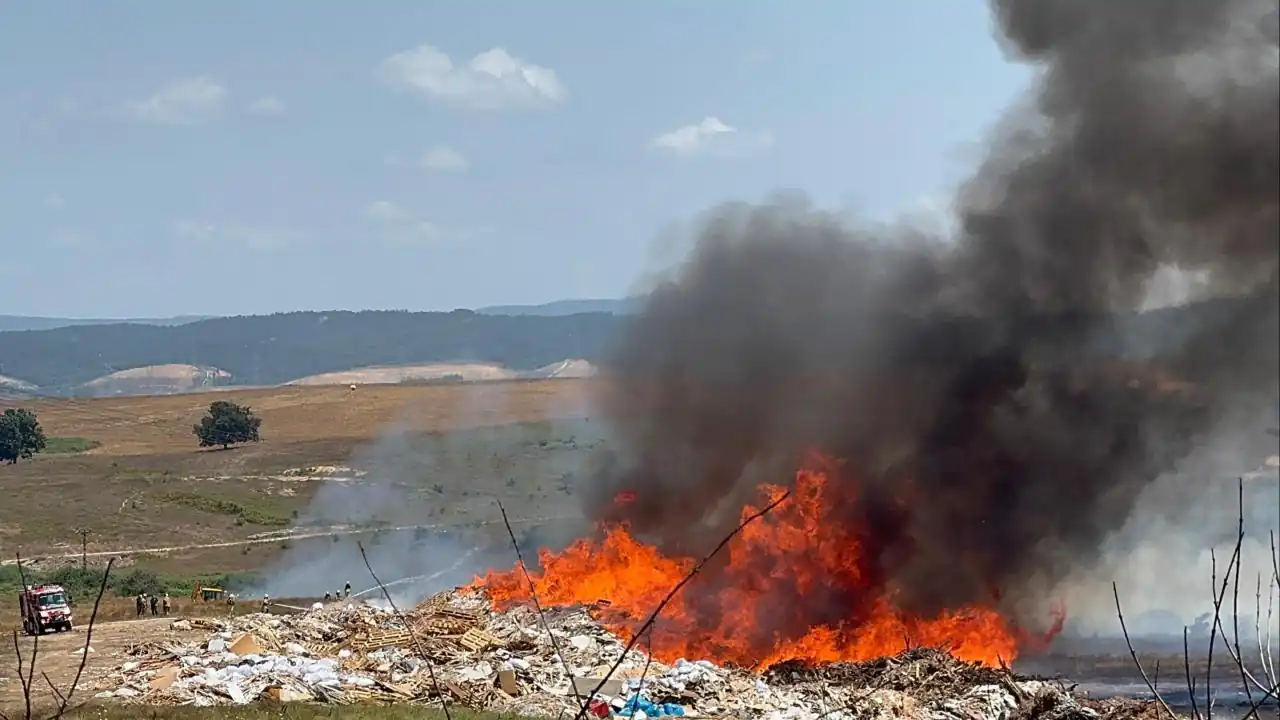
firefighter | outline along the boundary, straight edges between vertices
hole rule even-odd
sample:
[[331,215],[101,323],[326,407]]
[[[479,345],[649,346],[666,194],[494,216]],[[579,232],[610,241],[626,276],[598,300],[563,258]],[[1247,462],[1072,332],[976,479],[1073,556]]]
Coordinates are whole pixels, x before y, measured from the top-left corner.
[[351,585],[348,581],[344,586],[343,595],[344,598],[349,598],[351,593]]
[[227,596],[226,602],[228,606],[229,612],[230,615],[234,616],[236,607],[236,595],[233,593],[229,593]]
[[261,613],[269,613],[270,600],[268,594],[264,593],[262,601]]
[[141,618],[144,610],[144,594],[140,593],[135,598],[135,603],[136,617]]
[[331,601],[332,597],[331,593],[328,591],[326,591],[323,597],[323,602],[328,603]]
[[169,615],[171,608],[171,600],[169,594],[166,592],[162,600],[162,614],[167,617]]

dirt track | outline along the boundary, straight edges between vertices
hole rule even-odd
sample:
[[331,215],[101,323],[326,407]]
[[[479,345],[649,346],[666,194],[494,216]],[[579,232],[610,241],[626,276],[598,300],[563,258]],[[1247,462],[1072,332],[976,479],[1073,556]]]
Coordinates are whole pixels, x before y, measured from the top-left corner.
[[[187,551],[275,543],[285,540],[301,540],[335,536],[351,536],[378,533],[456,529],[457,523],[435,523],[389,527],[346,529],[326,529],[308,532],[290,532],[272,533],[268,536],[241,540],[210,543],[123,549],[82,553],[77,552],[42,556],[41,560],[74,560],[82,557],[91,558],[114,557],[141,555],[153,555]],[[564,515],[545,517],[510,519],[512,526],[537,524],[576,519],[576,516]],[[16,564],[16,558],[0,561],[0,567]],[[473,523],[478,526],[496,524],[491,520],[484,520]]]
[[[74,698],[82,701],[94,695],[97,680],[126,661],[128,649],[139,642],[162,642],[170,640],[204,639],[208,631],[196,630],[181,632],[170,629],[173,618],[146,618],[146,619],[99,623],[93,628],[88,659]],[[86,640],[86,633],[83,627],[68,633],[47,634],[37,639],[19,634],[19,645],[22,651],[24,673],[31,671],[28,663],[34,652],[37,659],[33,676],[33,704],[47,706],[56,702],[56,697],[50,689],[50,683],[64,694],[68,691],[79,667],[82,658],[80,651]],[[22,687],[14,654],[10,647],[0,660],[0,710],[21,709],[24,705]],[[43,680],[46,673],[50,681]]]

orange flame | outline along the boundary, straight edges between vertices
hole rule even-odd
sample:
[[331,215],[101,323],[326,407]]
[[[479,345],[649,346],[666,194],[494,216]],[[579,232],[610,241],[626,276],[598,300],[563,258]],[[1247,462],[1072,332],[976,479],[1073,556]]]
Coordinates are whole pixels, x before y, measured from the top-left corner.
[[[1020,649],[1037,643],[990,607],[966,607],[931,618],[912,617],[893,606],[891,593],[866,576],[857,539],[826,520],[824,497],[829,470],[801,469],[791,495],[768,514],[746,526],[725,550],[727,560],[708,581],[700,575],[670,602],[652,631],[654,657],[667,663],[681,657],[761,669],[789,659],[813,663],[866,660],[899,652],[907,645],[942,647],[961,659],[992,665],[1015,660]],[[541,571],[530,571],[539,601],[545,606],[597,605],[592,614],[620,638],[629,639],[666,595],[694,567],[695,559],[670,557],[634,538],[625,527],[610,527],[599,543],[581,539],[560,553],[540,552]],[[521,569],[517,568],[477,578],[472,588],[484,587],[498,611],[530,601],[529,585]],[[805,603],[839,603],[836,622],[796,629]],[[777,485],[761,487],[764,504],[778,500],[786,491]],[[743,520],[758,511],[745,507]],[[1062,627],[1059,617],[1052,634]]]

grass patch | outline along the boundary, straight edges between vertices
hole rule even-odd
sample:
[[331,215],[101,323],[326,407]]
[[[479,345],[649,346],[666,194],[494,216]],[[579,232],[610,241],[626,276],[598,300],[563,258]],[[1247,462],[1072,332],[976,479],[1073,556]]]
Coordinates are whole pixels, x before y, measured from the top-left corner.
[[42,454],[73,454],[85,452],[101,446],[100,442],[83,437],[74,436],[64,437],[57,436],[46,438],[46,445]]
[[[245,706],[199,708],[195,707],[151,707],[132,705],[92,705],[70,713],[66,717],[76,720],[324,720],[443,720],[444,715],[437,706],[399,705],[356,705],[337,707],[327,705],[263,703]],[[451,704],[450,713],[455,720],[514,720],[520,716],[474,711]]]
[[276,515],[264,509],[229,500],[210,497],[192,493],[168,493],[161,497],[166,502],[208,513],[232,516],[245,523],[256,525],[274,527],[287,527],[291,522],[290,518]]
[[[220,587],[235,592],[255,584],[258,578],[255,573],[158,574],[144,567],[135,566],[131,568],[116,568],[108,580],[107,596],[131,596],[139,592],[169,593],[176,596],[188,596],[196,585]],[[29,568],[25,569],[28,582],[33,584],[52,583],[62,585],[78,601],[91,602],[101,584],[103,567],[81,568],[75,565],[69,565],[50,571],[36,571]],[[0,598],[15,594],[21,589],[21,579],[16,565],[0,566]]]

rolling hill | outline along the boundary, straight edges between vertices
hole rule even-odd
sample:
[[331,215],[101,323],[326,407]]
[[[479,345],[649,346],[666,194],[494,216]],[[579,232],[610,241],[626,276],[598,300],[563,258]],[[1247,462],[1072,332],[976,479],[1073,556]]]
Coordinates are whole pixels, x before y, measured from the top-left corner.
[[73,395],[84,384],[110,374],[151,366],[181,365],[224,370],[236,385],[276,385],[312,376],[358,368],[453,363],[484,363],[500,365],[521,374],[576,357],[597,364],[620,330],[624,319],[606,312],[560,316],[502,316],[460,310],[447,313],[415,313],[403,311],[309,312],[210,319],[174,326],[131,324],[73,326],[41,331],[0,332],[0,375],[38,386],[43,394]]
[[539,316],[561,316],[585,313],[609,313],[619,315],[629,315],[639,311],[644,300],[643,296],[621,299],[573,299],[556,301],[537,305],[506,305],[492,306],[476,309],[476,313],[490,315]]
[[[555,317],[586,313],[632,314],[638,311],[643,301],[642,296],[622,299],[567,299],[532,305],[496,305],[476,309],[475,313],[488,315],[536,316]],[[34,316],[0,315],[0,332],[28,330],[37,331],[79,326],[129,324],[173,326],[213,319],[224,316],[205,316],[187,315],[164,318],[128,318],[120,319],[98,318],[69,318]]]
[[[288,383],[321,384],[426,382],[491,379],[590,375],[602,363],[628,320],[626,313],[594,312],[557,315],[546,305],[517,316],[483,312],[333,311],[218,318],[168,325],[134,323],[74,326],[42,330],[0,332],[0,390],[12,395],[36,386],[42,395],[88,395],[178,392],[221,386],[270,386]],[[1239,324],[1243,320],[1276,336],[1275,298],[1214,300],[1181,307],[1089,320],[1091,346],[1085,349],[1056,342],[1054,338],[1079,336],[1054,330],[1081,326],[1081,318],[1046,318],[1031,324],[1045,338],[1040,350],[1047,359],[1068,352],[1077,357],[1146,359],[1178,346],[1201,327],[1225,329],[1217,352],[1242,352],[1260,342]],[[956,337],[970,336],[978,329],[957,318]],[[564,310],[582,307],[571,303],[604,301],[568,301],[552,305]]]
[[107,319],[79,318],[64,318],[10,315],[0,315],[0,331],[21,331],[30,330],[34,331],[55,329],[63,327],[91,325],[136,324],[167,326],[180,325],[210,318],[206,316],[178,316],[167,318]]

